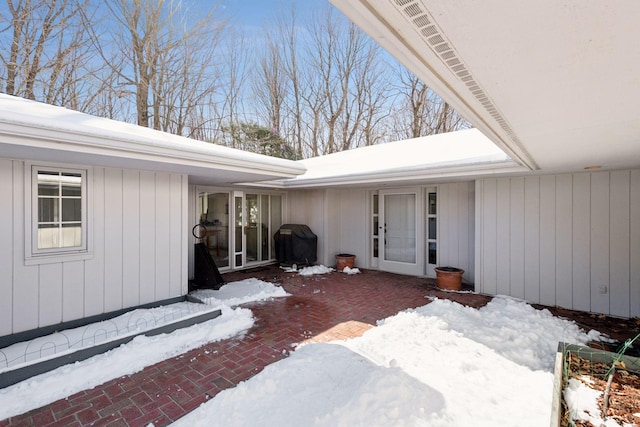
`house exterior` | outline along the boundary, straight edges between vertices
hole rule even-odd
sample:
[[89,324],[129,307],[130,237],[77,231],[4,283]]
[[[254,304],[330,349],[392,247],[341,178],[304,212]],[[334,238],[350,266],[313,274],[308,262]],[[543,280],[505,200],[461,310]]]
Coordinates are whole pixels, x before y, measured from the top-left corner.
[[[7,336],[154,302],[168,301],[187,294],[192,252],[191,228],[195,221],[195,188],[199,185],[233,187],[236,194],[245,188],[234,183],[292,177],[303,172],[304,167],[293,162],[253,154],[178,137],[152,130],[0,94],[0,193],[5,201],[0,209],[0,337]],[[253,192],[262,195],[270,192],[261,190]]]
[[640,63],[640,46],[636,42],[639,31],[634,17],[640,15],[640,3],[611,4],[576,0],[521,2],[491,2],[428,0],[330,0],[335,6],[428,85],[524,169],[520,172],[476,177],[471,181],[474,193],[474,280],[477,291],[489,294],[507,294],[533,302],[625,317],[640,316],[640,124],[636,116],[640,108],[640,87],[636,71]]
[[[625,33],[637,34],[633,13],[602,5],[547,1],[515,5],[411,0],[332,0],[337,6],[473,123],[475,129],[363,148],[296,162],[247,153],[0,94],[0,195],[10,202],[0,205],[0,338],[148,303],[167,301],[187,294],[193,271],[193,228],[199,225],[202,239],[222,272],[274,262],[273,233],[284,223],[306,223],[318,236],[318,263],[334,266],[336,253],[354,253],[359,267],[433,278],[435,266],[455,266],[465,270],[464,278],[481,293],[510,295],[531,302],[623,317],[640,317],[640,125],[635,116],[640,109],[640,88],[634,71],[640,63],[640,47]],[[588,27],[575,24],[594,16],[607,18]],[[597,81],[604,86],[588,97],[582,92]],[[544,37],[534,26],[546,22]],[[548,21],[529,18],[543,14]],[[597,35],[597,47],[588,43]],[[485,17],[484,26],[475,17]]]

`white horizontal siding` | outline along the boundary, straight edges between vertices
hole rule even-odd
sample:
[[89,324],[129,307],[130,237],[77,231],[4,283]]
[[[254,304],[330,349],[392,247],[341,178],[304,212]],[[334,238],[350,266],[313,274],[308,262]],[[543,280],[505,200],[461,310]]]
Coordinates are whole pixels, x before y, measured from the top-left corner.
[[13,202],[0,206],[0,336],[182,295],[186,290],[187,282],[186,205],[187,177],[183,175],[108,168],[92,168],[87,192],[89,215],[88,229],[92,254],[88,259],[29,265],[24,263],[25,227],[31,213],[25,212],[25,177],[25,162],[0,158],[0,196]]
[[480,291],[490,294],[503,293],[537,303],[631,318],[640,314],[640,269],[637,261],[640,257],[640,170],[624,171],[566,174],[477,180],[476,185],[477,216],[476,283]]

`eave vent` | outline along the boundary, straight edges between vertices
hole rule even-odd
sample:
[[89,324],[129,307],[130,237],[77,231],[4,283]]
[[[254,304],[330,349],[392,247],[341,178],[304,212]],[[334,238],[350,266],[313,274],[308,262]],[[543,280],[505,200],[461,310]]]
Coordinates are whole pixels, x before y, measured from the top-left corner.
[[429,14],[419,0],[394,0],[397,9],[407,17],[428,47],[438,56],[451,72],[457,76],[466,86],[469,91],[506,133],[513,142],[520,146],[520,142],[512,129],[471,73],[438,26],[433,16]]

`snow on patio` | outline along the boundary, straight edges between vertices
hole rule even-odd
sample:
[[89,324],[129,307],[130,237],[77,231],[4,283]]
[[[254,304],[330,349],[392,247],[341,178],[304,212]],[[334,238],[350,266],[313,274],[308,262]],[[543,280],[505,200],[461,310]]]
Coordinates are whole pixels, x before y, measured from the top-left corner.
[[[103,336],[103,342],[217,309],[223,313],[215,319],[165,334],[149,337],[142,335],[135,338],[130,342],[110,351],[80,362],[67,365],[0,390],[0,420],[26,412],[83,390],[89,389],[114,378],[135,373],[146,367],[209,343],[232,337],[250,328],[254,322],[252,312],[248,309],[232,307],[244,303],[288,295],[281,287],[255,279],[246,279],[223,286],[219,291],[209,290],[197,291],[192,294],[205,300],[205,304],[184,302],[156,308],[132,311],[107,322],[110,333]],[[71,342],[80,344],[65,352],[74,351],[87,346],[82,344],[84,337],[106,328],[105,321],[70,330],[45,337],[17,344],[0,350],[10,355],[24,354],[33,342]],[[31,358],[24,363],[18,363],[0,372],[26,365],[43,359]],[[47,353],[47,357],[55,356]]]
[[446,300],[438,300],[417,309],[404,311],[383,321],[359,338],[326,344],[318,343],[302,345],[288,358],[268,366],[263,372],[231,389],[223,391],[191,413],[176,422],[172,426],[244,426],[267,425],[290,426],[461,426],[465,425],[486,426],[506,425],[537,426],[550,423],[554,357],[558,341],[583,344],[590,340],[602,338],[596,330],[586,334],[573,322],[554,317],[546,310],[537,310],[523,302],[508,298],[495,298],[483,308],[474,309]]
[[[441,426],[548,425],[550,419],[554,357],[558,341],[583,344],[591,340],[604,339],[596,330],[585,334],[574,322],[555,317],[545,310],[537,310],[524,302],[505,297],[496,297],[484,307],[475,309],[447,300],[434,299],[431,303],[413,310],[406,310],[384,320],[358,338],[342,341],[302,344],[287,358],[268,366],[258,375],[219,394],[172,425],[179,426],[244,426],[267,425],[292,426],[306,425],[327,426]],[[131,342],[107,353],[33,378],[0,391],[0,419],[24,412],[120,376],[131,374],[145,367],[210,342],[238,335],[252,326],[254,320],[250,310],[230,306],[251,301],[286,295],[282,288],[255,278],[227,284],[219,291],[205,290],[192,293],[210,307],[221,308],[223,315],[211,321],[154,337],[138,337]]]

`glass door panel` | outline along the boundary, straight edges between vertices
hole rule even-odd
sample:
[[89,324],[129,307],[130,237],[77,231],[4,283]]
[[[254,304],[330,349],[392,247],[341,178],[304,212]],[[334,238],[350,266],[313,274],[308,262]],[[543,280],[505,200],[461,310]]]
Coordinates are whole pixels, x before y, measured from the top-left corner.
[[428,277],[435,277],[435,269],[437,265],[437,193],[436,188],[428,188],[427,193],[428,196],[427,201],[427,269],[426,273]]
[[234,230],[235,239],[234,256],[235,260],[234,267],[239,267],[243,266],[243,254],[244,256],[243,247],[244,235],[243,228],[244,224],[243,217],[243,197],[242,193],[234,192]]
[[255,194],[246,194],[246,200],[247,224],[245,225],[246,243],[246,259],[248,263],[254,262],[260,259],[259,248],[259,228],[260,220],[259,197]]
[[260,225],[258,229],[258,239],[260,247],[260,255],[259,259],[262,261],[270,260],[269,245],[269,216],[270,206],[269,199],[270,199],[269,195],[261,195],[260,198]]
[[198,191],[198,223],[206,227],[206,233],[202,240],[206,245],[218,268],[228,267],[234,269],[267,262],[273,259],[275,253],[273,235],[282,224],[282,196],[266,194],[247,194],[243,191],[221,192],[208,192],[204,189]]
[[409,263],[416,263],[416,194],[385,195],[385,237],[384,260],[391,261]]
[[221,192],[217,193],[199,192],[198,200],[199,218],[199,223],[204,226],[206,230],[202,239],[218,268],[229,267],[229,193]]
[[378,215],[378,243],[377,247],[379,258],[379,266],[382,270],[404,274],[412,274],[419,275],[423,274],[423,262],[422,257],[425,249],[418,245],[418,238],[424,228],[422,224],[424,216],[418,208],[421,204],[422,197],[419,189],[409,191],[387,190],[380,190],[378,200],[379,204]]

